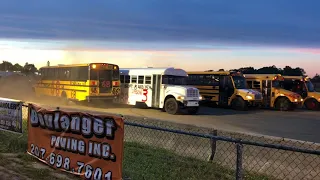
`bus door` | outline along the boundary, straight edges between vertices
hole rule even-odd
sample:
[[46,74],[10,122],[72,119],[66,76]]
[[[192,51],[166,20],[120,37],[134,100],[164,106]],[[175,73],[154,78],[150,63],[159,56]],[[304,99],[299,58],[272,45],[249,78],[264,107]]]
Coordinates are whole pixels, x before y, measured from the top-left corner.
[[230,76],[220,76],[219,82],[220,80],[219,89],[219,104],[222,105],[228,105],[229,98],[233,95],[234,91],[234,89],[231,78]]
[[98,70],[98,75],[99,89],[99,93],[111,93],[112,89],[112,70]]
[[153,75],[152,80],[152,107],[159,107],[160,103],[159,104],[160,99],[161,85],[160,87],[161,83],[161,75]]
[[274,93],[272,93],[271,82],[273,81],[269,80],[262,80],[262,89],[261,93],[263,94],[264,103],[265,107],[269,107],[269,106],[271,102],[271,98],[274,97]]

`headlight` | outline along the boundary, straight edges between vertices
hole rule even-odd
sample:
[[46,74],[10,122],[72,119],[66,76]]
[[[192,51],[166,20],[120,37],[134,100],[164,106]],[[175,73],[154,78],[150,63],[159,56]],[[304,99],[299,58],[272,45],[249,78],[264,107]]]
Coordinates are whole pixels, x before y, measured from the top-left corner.
[[186,98],[183,96],[178,96],[177,99],[180,100],[184,100]]
[[202,100],[204,98],[201,96],[199,96],[199,100]]
[[301,99],[301,102],[305,100],[303,99]]
[[298,99],[294,99],[295,102],[298,102]]
[[248,96],[245,97],[249,100],[253,99],[253,97],[248,95]]

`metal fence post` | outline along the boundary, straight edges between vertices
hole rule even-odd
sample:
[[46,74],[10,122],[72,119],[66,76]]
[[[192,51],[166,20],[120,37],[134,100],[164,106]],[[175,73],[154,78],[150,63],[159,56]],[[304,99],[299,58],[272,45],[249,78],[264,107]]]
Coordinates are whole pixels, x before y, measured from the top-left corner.
[[[211,149],[211,153],[208,159],[208,161],[212,161],[214,158],[216,151],[216,144],[217,140],[213,138],[211,138],[210,141]],[[215,136],[217,136],[217,130],[213,130],[210,134],[210,135]]]
[[236,180],[242,180],[243,178],[243,170],[242,166],[243,146],[241,143],[242,142],[238,142],[236,145],[237,153],[236,168]]

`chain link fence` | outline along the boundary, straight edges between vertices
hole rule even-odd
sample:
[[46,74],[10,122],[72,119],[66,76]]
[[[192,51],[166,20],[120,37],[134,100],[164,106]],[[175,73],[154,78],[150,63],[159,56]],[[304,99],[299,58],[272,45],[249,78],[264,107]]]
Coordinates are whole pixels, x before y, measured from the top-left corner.
[[[179,124],[157,120],[127,116],[125,118],[125,140],[124,163],[124,172],[129,176],[139,177],[139,179],[220,179],[253,179],[251,180],[272,179],[305,180],[320,180],[320,144],[286,139],[282,138],[276,138],[223,131],[207,128]],[[178,171],[173,173],[181,175],[179,178],[168,175],[173,171]],[[25,108],[23,115],[27,119],[27,108]],[[141,162],[137,163],[133,156],[140,158]],[[191,166],[186,173],[185,166]],[[155,158],[155,154],[159,154],[160,158]],[[149,173],[158,175],[156,178]],[[139,147],[139,151],[134,151]],[[142,161],[147,161],[150,163],[145,163]],[[180,174],[186,174],[185,177]]]

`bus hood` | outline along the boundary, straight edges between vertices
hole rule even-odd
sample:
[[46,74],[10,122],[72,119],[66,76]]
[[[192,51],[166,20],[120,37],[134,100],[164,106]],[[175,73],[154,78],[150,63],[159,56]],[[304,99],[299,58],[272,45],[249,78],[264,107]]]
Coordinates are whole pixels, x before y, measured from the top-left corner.
[[297,93],[287,90],[283,89],[278,89],[280,90],[275,90],[275,93],[281,96],[285,96],[289,98],[291,100],[289,101],[296,102],[302,102],[303,100],[301,96],[302,95],[300,95]]
[[254,95],[259,94],[257,95],[263,94],[261,92],[251,89],[238,89],[239,94],[240,93],[243,93],[249,95]]
[[191,97],[195,97],[199,98],[200,97],[199,90],[195,87],[191,86],[177,85],[164,85],[165,90],[166,94],[169,94],[182,96]]

